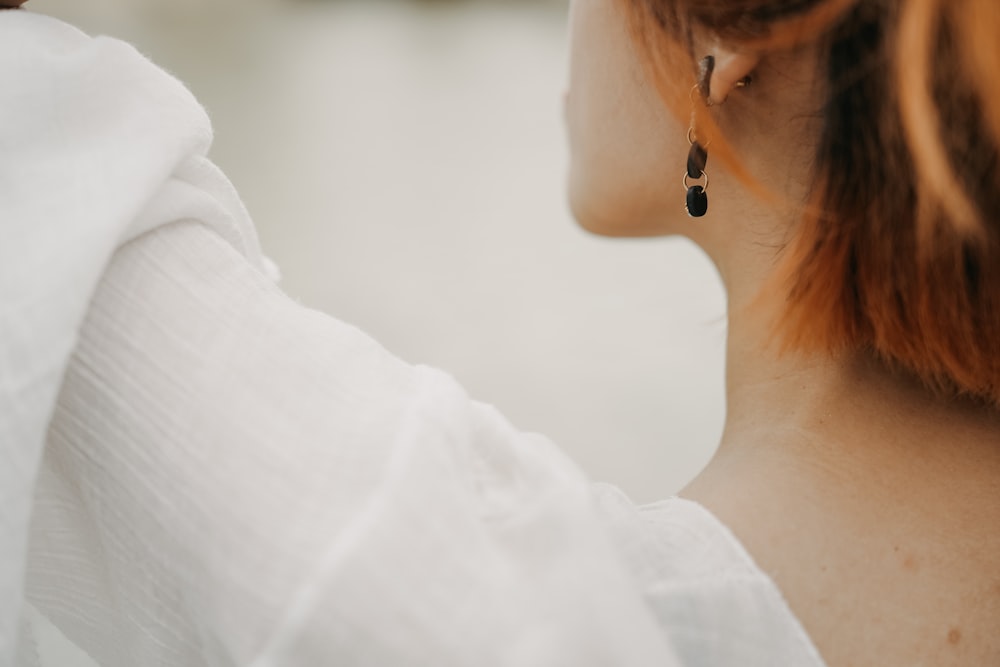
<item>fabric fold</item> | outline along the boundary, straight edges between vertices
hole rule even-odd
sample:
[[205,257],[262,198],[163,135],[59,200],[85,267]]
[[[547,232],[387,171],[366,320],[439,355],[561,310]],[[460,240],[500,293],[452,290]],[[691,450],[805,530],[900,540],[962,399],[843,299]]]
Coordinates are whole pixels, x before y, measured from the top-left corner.
[[[213,138],[207,116],[185,87],[127,45],[114,39],[90,37],[57,20],[21,10],[0,12],[0,155],[0,207],[4,239],[0,251],[0,489],[0,665],[12,661],[17,641],[32,494],[47,428],[63,375],[91,296],[112,253],[126,240],[181,216],[195,217],[216,229],[264,270],[251,225],[221,175],[206,166],[204,157]],[[185,194],[174,192],[169,207],[161,193],[175,181],[192,185]]]

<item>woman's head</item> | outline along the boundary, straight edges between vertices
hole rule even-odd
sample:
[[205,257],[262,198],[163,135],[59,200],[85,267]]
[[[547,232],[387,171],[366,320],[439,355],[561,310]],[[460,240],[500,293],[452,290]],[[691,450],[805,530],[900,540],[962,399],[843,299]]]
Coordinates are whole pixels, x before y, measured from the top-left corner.
[[[830,352],[862,349],[921,377],[927,384],[1000,403],[1000,91],[992,73],[1000,71],[1000,49],[994,43],[1000,27],[1000,4],[993,0],[577,0],[574,86],[583,89],[569,111],[574,158],[570,189],[575,211],[585,227],[611,234],[684,233],[702,244],[726,274],[728,262],[768,249],[768,271],[757,287],[779,305],[778,332],[791,349]],[[680,181],[687,147],[686,130],[691,109],[697,110],[699,132],[710,136],[711,211],[702,221],[685,219]],[[713,97],[729,97],[724,105],[706,108],[690,96],[697,61],[704,55],[715,55],[722,68],[713,77]],[[611,56],[586,52],[600,34],[617,48]],[[586,89],[603,79],[616,81],[608,98]],[[745,72],[753,75],[753,86],[735,91],[730,84]],[[597,30],[597,17],[619,29]]]

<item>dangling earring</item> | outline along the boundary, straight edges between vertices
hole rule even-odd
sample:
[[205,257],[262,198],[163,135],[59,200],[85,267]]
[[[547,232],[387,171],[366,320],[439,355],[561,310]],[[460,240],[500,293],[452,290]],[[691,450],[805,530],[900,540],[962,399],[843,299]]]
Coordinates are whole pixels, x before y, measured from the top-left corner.
[[[686,192],[686,209],[689,216],[695,218],[704,216],[708,209],[707,189],[709,180],[705,169],[708,157],[707,147],[701,144],[697,136],[696,127],[697,112],[694,108],[694,92],[698,93],[702,102],[707,106],[711,106],[710,95],[711,76],[714,70],[715,62],[715,57],[708,55],[699,62],[699,71],[698,82],[692,90],[692,107],[691,122],[687,136],[690,146],[687,162],[687,168],[682,181]],[[704,178],[704,184],[689,185],[689,180],[700,180]]]

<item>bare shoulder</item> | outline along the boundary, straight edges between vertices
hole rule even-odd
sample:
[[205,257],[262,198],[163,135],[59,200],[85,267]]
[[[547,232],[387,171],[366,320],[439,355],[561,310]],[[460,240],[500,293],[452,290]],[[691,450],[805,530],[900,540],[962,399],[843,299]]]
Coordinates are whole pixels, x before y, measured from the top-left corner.
[[773,468],[769,471],[757,470],[742,478],[694,486],[683,494],[705,505],[732,529],[762,569],[770,575],[830,667],[884,667],[1000,665],[1000,531],[1000,514],[994,502],[955,497],[950,505],[939,497],[922,500],[889,490],[879,496],[845,486],[833,493],[812,489],[804,491],[782,481],[782,472]]

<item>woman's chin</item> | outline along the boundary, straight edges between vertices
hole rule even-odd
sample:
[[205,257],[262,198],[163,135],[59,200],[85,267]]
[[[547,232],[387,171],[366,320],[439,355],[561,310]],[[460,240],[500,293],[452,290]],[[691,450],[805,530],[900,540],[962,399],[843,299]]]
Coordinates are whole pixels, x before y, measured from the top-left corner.
[[680,225],[673,225],[663,216],[657,216],[646,207],[641,205],[641,197],[633,197],[599,192],[598,188],[585,186],[571,175],[568,191],[569,206],[573,217],[582,229],[595,235],[617,238],[629,238],[663,236],[681,234]]

